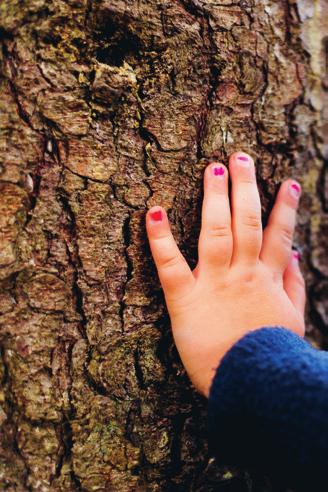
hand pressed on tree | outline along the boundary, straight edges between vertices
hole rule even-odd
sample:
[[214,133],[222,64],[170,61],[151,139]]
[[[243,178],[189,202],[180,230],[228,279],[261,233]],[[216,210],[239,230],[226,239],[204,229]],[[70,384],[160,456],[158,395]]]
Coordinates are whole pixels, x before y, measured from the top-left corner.
[[251,157],[238,151],[230,157],[229,168],[232,185],[230,202],[228,192],[228,169],[220,163],[212,163],[206,168],[204,178],[204,198],[202,210],[202,223],[198,246],[199,258],[196,268],[192,271],[179,250],[172,235],[165,210],[157,205],[147,212],[146,223],[148,237],[152,253],[163,289],[171,321],[174,339],[184,366],[195,387],[204,395],[208,396],[212,378],[221,359],[234,343],[249,331],[265,326],[282,326],[304,336],[304,317],[305,295],[304,281],[299,267],[298,254],[292,251],[292,241],[299,198],[301,193],[300,185],[294,181],[288,180],[282,184],[280,189],[266,229],[262,232],[260,200],[256,182],[254,163]]

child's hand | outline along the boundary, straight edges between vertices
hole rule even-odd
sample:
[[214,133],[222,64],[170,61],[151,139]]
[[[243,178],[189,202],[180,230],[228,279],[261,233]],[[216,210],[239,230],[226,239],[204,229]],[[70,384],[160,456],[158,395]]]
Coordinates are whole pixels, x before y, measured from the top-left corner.
[[304,281],[299,266],[297,253],[292,253],[292,242],[297,208],[301,189],[299,184],[290,180],[283,183],[279,191],[268,225],[262,235],[260,198],[257,187],[253,160],[246,154],[239,152],[231,156],[229,166],[232,182],[231,205],[228,194],[228,172],[226,167],[217,163],[210,164],[206,169],[204,179],[204,198],[202,212],[202,225],[199,241],[199,262],[192,272],[179,250],[171,233],[166,213],[163,208],[156,206],[147,211],[146,226],[151,249],[163,289],[172,325],[174,339],[184,365],[195,387],[204,395],[208,396],[212,378],[221,359],[237,340],[249,331],[265,326],[279,325],[290,329],[302,336],[304,335],[304,317],[305,295]]

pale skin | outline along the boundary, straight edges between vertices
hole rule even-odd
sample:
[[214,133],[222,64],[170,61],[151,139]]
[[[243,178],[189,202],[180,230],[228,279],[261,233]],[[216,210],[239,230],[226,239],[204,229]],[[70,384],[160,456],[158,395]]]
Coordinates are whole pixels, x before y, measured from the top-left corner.
[[[299,265],[299,255],[291,250],[296,219],[296,213],[301,193],[301,186],[295,181],[290,179],[281,184],[267,227],[262,231],[260,198],[257,186],[253,159],[247,153],[237,152],[229,158],[229,170],[221,163],[213,162],[208,165],[204,174],[204,198],[202,208],[202,220],[198,246],[198,264],[192,271],[173,238],[165,209],[159,206],[152,207],[146,214],[146,226],[150,247],[164,293],[175,342],[182,361],[193,384],[198,391],[207,397],[215,371],[226,352],[247,332],[266,326],[282,326],[304,337],[305,284]],[[228,187],[229,177],[231,181],[231,195],[229,200]]]

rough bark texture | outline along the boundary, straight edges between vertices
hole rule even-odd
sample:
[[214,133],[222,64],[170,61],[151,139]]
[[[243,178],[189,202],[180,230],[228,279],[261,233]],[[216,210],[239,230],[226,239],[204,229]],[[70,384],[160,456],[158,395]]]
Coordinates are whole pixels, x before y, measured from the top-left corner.
[[260,476],[216,466],[206,450],[206,402],[193,391],[181,367],[172,340],[163,297],[147,245],[144,222],[146,208],[157,203],[167,208],[178,241],[191,266],[196,265],[203,173],[207,160],[213,156],[223,159],[238,147],[252,153],[256,160],[265,218],[280,181],[290,175],[301,180],[304,190],[296,242],[302,251],[309,292],[308,321],[309,337],[320,347],[328,346],[328,263],[325,255],[328,245],[328,176],[324,164],[328,157],[328,1],[318,0],[0,0],[1,70],[0,119],[0,166],[1,384],[0,489],[14,491],[262,491],[277,490]]

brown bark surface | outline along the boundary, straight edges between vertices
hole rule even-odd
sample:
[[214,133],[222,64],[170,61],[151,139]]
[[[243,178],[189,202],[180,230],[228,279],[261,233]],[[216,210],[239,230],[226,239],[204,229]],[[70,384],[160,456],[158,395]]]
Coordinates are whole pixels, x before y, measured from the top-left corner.
[[206,402],[192,390],[180,364],[172,340],[164,300],[146,242],[144,219],[146,208],[157,203],[167,208],[178,241],[191,266],[196,265],[203,169],[212,156],[223,160],[239,147],[255,156],[265,219],[281,180],[291,175],[301,181],[304,191],[295,244],[302,250],[309,294],[307,320],[310,339],[323,348],[327,347],[328,263],[325,255],[328,245],[328,177],[324,164],[328,157],[328,0],[0,0],[0,228],[0,311],[1,315],[0,412],[0,489],[12,491],[273,491],[264,479],[239,470],[227,470],[214,464],[206,449]]

